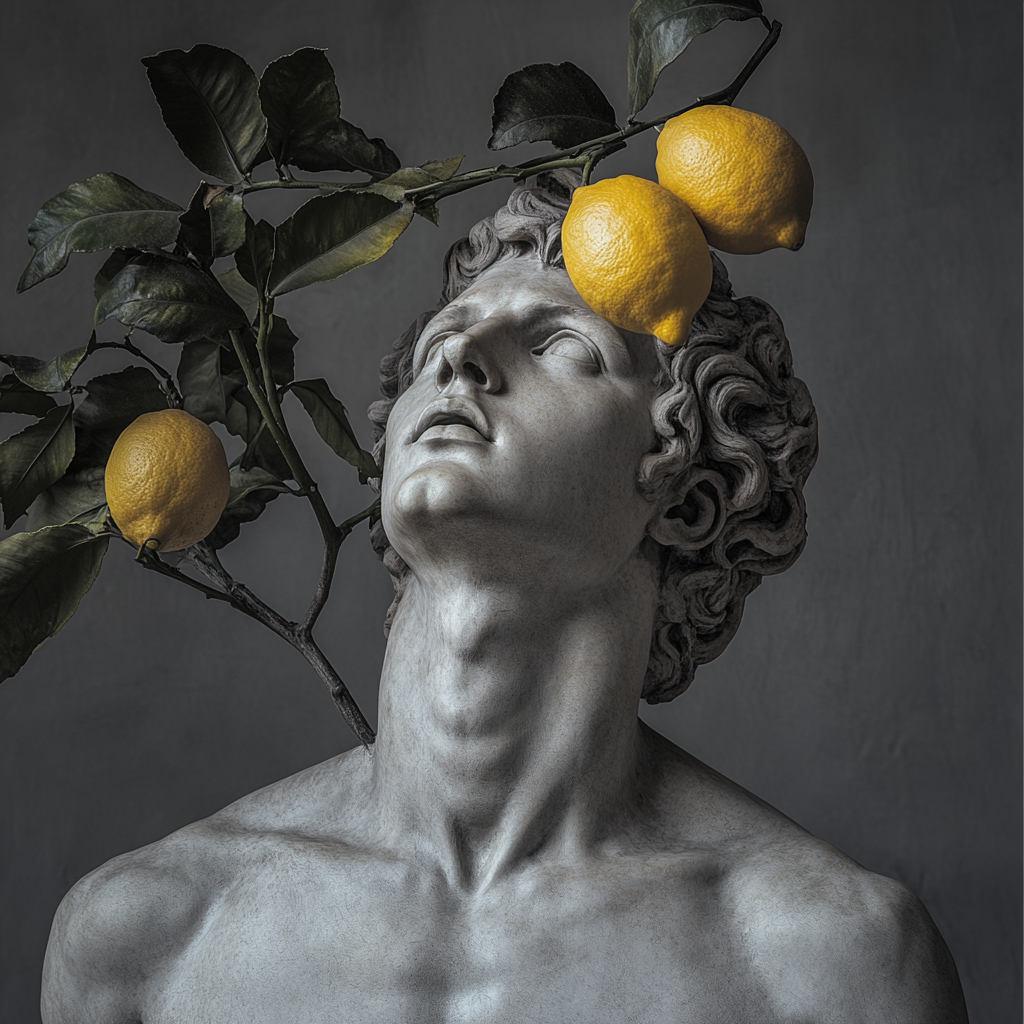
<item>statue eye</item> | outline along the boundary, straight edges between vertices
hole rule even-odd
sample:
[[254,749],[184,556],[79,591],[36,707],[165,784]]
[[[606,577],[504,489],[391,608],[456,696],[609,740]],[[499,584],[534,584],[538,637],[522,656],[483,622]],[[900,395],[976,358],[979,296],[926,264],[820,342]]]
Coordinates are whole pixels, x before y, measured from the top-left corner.
[[603,369],[603,362],[597,349],[591,341],[575,333],[557,333],[532,351],[534,355],[547,357],[556,356],[595,371]]

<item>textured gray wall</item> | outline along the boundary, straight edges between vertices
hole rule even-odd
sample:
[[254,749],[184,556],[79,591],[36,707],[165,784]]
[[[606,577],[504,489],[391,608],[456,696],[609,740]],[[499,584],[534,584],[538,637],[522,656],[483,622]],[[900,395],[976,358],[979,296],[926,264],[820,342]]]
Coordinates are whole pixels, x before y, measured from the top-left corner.
[[[738,292],[761,294],[779,309],[821,417],[821,456],[808,488],[811,540],[797,567],[753,594],[737,640],[676,704],[642,712],[658,728],[869,867],[908,882],[924,899],[956,957],[975,1024],[1005,1024],[1020,1020],[1020,624],[1019,7],[1003,2],[928,5],[880,0],[851,5],[766,0],[767,13],[786,24],[782,39],[739,102],[785,124],[806,148],[818,185],[806,248],[727,260]],[[29,254],[23,231],[40,203],[75,180],[109,169],[182,203],[197,180],[162,125],[138,59],[157,50],[209,41],[239,51],[255,69],[301,45],[327,46],[338,73],[346,117],[389,141],[406,163],[467,153],[467,167],[488,164],[490,99],[505,74],[530,62],[572,60],[594,76],[623,111],[627,0],[523,0],[505,5],[466,0],[379,0],[375,3],[149,2],[103,7],[67,2],[9,4],[0,43],[4,134],[0,244],[2,350],[52,355],[85,341],[91,320],[91,256],[20,298],[13,287]],[[40,967],[51,915],[68,886],[104,859],[153,840],[253,789],[340,751],[351,742],[320,684],[282,642],[235,613],[137,568],[119,545],[75,620],[0,691],[0,1020],[36,1021]],[[496,183],[444,202],[440,231],[418,219],[388,258],[339,282],[290,296],[281,307],[302,339],[300,373],[329,376],[357,417],[375,393],[377,361],[391,339],[435,299],[444,248],[502,201],[508,188]],[[390,584],[361,533],[344,549],[341,578],[321,629],[326,646],[364,707],[372,712]],[[280,501],[230,550],[229,567],[287,613],[300,609],[317,571],[315,528],[299,504]],[[761,34],[747,24],[722,26],[665,75],[649,110],[671,109],[728,81]],[[325,458],[313,461],[339,509],[356,510],[366,498]],[[604,163],[601,173],[653,175],[653,138]]]

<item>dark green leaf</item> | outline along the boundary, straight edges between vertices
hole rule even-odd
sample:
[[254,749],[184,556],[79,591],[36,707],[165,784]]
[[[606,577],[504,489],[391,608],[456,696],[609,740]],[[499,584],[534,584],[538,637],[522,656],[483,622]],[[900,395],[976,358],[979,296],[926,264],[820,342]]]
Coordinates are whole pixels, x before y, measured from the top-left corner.
[[245,313],[212,278],[187,262],[178,262],[166,257],[146,254],[132,260],[114,278],[96,306],[95,321],[96,325],[112,317],[127,326],[141,329],[167,343],[180,343],[203,338],[214,338],[249,325]]
[[387,176],[400,168],[400,160],[381,138],[370,139],[361,129],[339,117],[333,126],[314,139],[306,140],[301,148],[292,147],[291,164],[303,170],[316,173],[330,170],[345,171],[362,171],[376,178]]
[[268,279],[270,275],[275,252],[276,240],[276,229],[264,219],[255,224],[247,214],[245,220],[245,242],[235,253],[236,266],[243,279],[259,293],[266,293]]
[[231,470],[231,487],[228,503],[216,527],[206,539],[206,543],[215,549],[220,549],[238,537],[241,523],[252,522],[260,516],[269,502],[289,489],[280,479],[258,466],[247,470],[235,465]]
[[278,385],[284,385],[294,380],[294,347],[299,340],[283,317],[273,315],[268,340],[268,351],[272,377]]
[[182,211],[181,207],[141,188],[116,173],[100,173],[73,185],[47,202],[37,214],[29,227],[28,240],[35,251],[18,284],[19,293],[62,271],[73,252],[92,252],[110,248],[157,249],[173,243],[178,231],[177,220]]
[[251,493],[255,491],[268,489],[278,493],[288,492],[289,488],[285,483],[258,466],[245,471],[240,466],[233,466],[230,472],[230,487],[229,496],[226,508],[230,509],[235,506]]
[[452,177],[458,170],[465,156],[458,156],[439,161],[429,161],[422,164],[420,169],[431,175],[434,178],[441,181],[445,181]]
[[140,250],[132,249],[115,249],[102,266],[95,276],[93,287],[94,297],[98,301],[109,285],[111,281],[130,260],[140,254]]
[[629,14],[630,37],[627,70],[627,80],[629,99],[629,119],[633,118],[649,101],[661,72],[680,55],[696,36],[712,29],[725,20],[745,20],[763,15],[760,0],[636,0]]
[[283,455],[269,430],[264,427],[262,417],[252,397],[246,388],[240,388],[234,395],[227,409],[226,426],[230,432],[242,438],[247,447],[242,463],[246,469],[257,467],[264,469],[280,480],[291,479],[291,472]]
[[92,350],[95,343],[95,331],[87,345],[76,348],[50,361],[46,361],[31,357],[0,354],[0,361],[9,365],[22,382],[40,392],[59,392],[67,390],[73,375]]
[[245,280],[235,267],[223,273],[218,275],[218,280],[225,291],[243,310],[249,322],[252,323],[258,311],[259,301],[258,294],[255,288]]
[[361,448],[348,420],[345,408],[332,394],[325,380],[318,378],[293,383],[289,388],[299,399],[310,416],[320,436],[340,457],[359,470],[361,483],[370,477],[378,477],[380,473],[371,454]]
[[226,413],[225,423],[229,432],[239,437],[248,445],[252,443],[260,432],[263,420],[258,408],[248,391],[245,387],[240,387],[233,396]]
[[180,218],[179,244],[182,250],[207,267],[214,259],[229,255],[242,246],[245,240],[245,214],[242,195],[233,193],[225,186],[216,186],[202,182],[193,197],[189,208]]
[[508,76],[495,97],[489,148],[499,150],[527,142],[550,141],[560,148],[566,148],[618,131],[614,110],[598,86],[586,73],[569,61],[558,65],[548,64],[530,65]]
[[6,680],[18,672],[38,646],[61,629],[75,613],[82,598],[89,590],[99,572],[109,539],[79,525],[49,527],[34,533],[16,533],[0,542],[0,681]]
[[224,379],[221,370],[221,356],[226,350],[215,342],[202,340],[187,343],[183,347],[177,371],[178,383],[185,411],[206,423],[223,422],[226,416],[227,402],[238,388],[238,384]]
[[272,159],[272,156],[265,142],[254,159],[252,166],[254,168]]
[[203,172],[233,184],[242,183],[267,138],[267,123],[260,108],[257,78],[243,59],[229,50],[201,43],[187,52],[178,49],[165,51],[142,60],[166,124],[185,156]]
[[[420,167],[409,167],[401,168],[387,177],[359,190],[384,196],[394,202],[403,202],[406,190],[418,188],[428,185],[439,183],[451,177],[462,158],[459,157],[449,161],[428,163]],[[431,168],[438,168],[442,174],[435,173]]]
[[395,203],[404,202],[406,190],[412,189],[432,184],[438,183],[442,180],[420,167],[408,167],[400,169],[387,177],[368,186],[363,191],[382,196]]
[[304,204],[277,229],[276,247],[269,285],[271,295],[278,296],[308,285],[332,280],[383,255],[408,225],[413,215],[412,203],[397,204],[383,197],[369,193],[338,192],[326,197],[317,197]]
[[291,164],[294,153],[312,146],[339,121],[341,107],[333,69],[323,49],[304,47],[271,63],[264,72],[259,85],[259,97],[268,122],[267,146],[278,165]]
[[418,204],[414,207],[416,213],[436,226],[439,226],[439,212],[438,207],[432,203],[427,205]]
[[19,380],[15,374],[9,374],[0,379],[0,413],[9,412],[37,416],[42,416],[55,407],[55,402],[47,395],[39,392]]
[[75,436],[71,417],[72,405],[68,404],[50,410],[42,419],[0,443],[0,502],[3,508],[5,527],[9,529],[40,493],[60,478],[70,464],[75,451]]
[[[458,156],[442,161],[428,161],[416,169],[430,176],[423,184],[427,184],[433,181],[446,181],[456,173],[464,158],[463,156]],[[435,204],[431,203],[427,205],[417,204],[415,208],[415,212],[437,226],[439,222],[439,211]],[[380,184],[384,184],[391,179],[385,179]]]
[[141,414],[168,408],[168,400],[152,371],[140,366],[130,366],[118,372],[97,376],[86,383],[87,397],[75,410],[76,446],[75,458],[69,468],[71,472],[105,465],[110,451],[121,432]]
[[[447,180],[457,169],[463,157],[457,157],[446,161],[429,162],[421,167],[402,168],[387,177],[368,186],[363,191],[383,196],[391,201],[400,203],[404,201],[406,191]],[[437,206],[432,203],[428,205],[416,205],[413,210],[436,225],[440,222]]]
[[35,531],[47,526],[63,525],[75,520],[99,518],[106,502],[104,479],[104,467],[95,466],[75,472],[68,472],[38,496],[29,508],[26,529]]

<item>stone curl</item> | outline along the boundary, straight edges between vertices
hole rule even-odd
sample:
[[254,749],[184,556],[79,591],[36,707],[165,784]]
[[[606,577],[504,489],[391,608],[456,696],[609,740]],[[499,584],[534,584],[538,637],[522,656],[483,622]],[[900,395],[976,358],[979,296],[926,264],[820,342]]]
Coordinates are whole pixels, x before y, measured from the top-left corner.
[[[639,466],[638,487],[651,497],[671,492],[694,466],[711,472],[725,482],[724,526],[701,551],[684,551],[646,539],[645,549],[658,568],[660,593],[643,695],[651,704],[671,700],[691,684],[696,667],[721,655],[739,625],[746,597],[760,584],[762,577],[788,569],[802,551],[806,538],[803,486],[817,456],[817,421],[805,383],[793,375],[791,353],[780,318],[768,304],[757,298],[735,298],[724,265],[713,253],[714,277],[710,295],[695,317],[687,344],[675,348],[656,341],[660,369],[651,413],[657,441]],[[411,382],[413,346],[431,318],[495,264],[509,259],[530,258],[562,268],[560,228],[580,176],[566,169],[538,176],[536,184],[516,187],[504,208],[475,226],[446,255],[439,307],[418,317],[380,364],[382,398],[370,406],[378,465],[386,458],[386,423],[394,403]],[[408,567],[391,546],[379,521],[372,530],[372,544],[392,576],[396,593],[384,624],[388,632],[410,573]]]

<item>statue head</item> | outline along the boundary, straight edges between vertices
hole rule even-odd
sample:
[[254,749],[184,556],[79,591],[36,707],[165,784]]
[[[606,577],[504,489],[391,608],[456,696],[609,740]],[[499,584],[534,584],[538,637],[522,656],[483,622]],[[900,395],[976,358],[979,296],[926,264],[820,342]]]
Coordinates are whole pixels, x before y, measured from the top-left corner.
[[[655,442],[637,461],[635,487],[641,496],[666,499],[670,508],[662,527],[643,539],[642,553],[651,563],[659,592],[643,695],[651,704],[671,700],[689,686],[697,666],[718,657],[737,630],[746,598],[766,575],[782,572],[796,560],[806,540],[803,486],[817,456],[816,417],[806,385],[792,374],[791,354],[780,319],[767,303],[755,298],[735,298],[724,266],[713,254],[714,278],[710,295],[694,319],[689,341],[674,348],[652,338],[641,339],[653,354],[648,368],[653,379],[649,412]],[[493,268],[515,260],[563,270],[559,229],[580,176],[575,171],[556,171],[516,188],[503,208],[474,227],[446,256],[439,307],[418,317],[380,365],[383,398],[370,407],[378,464],[387,462],[387,421],[396,402],[414,380],[416,343],[434,317]],[[373,545],[392,575],[396,594],[384,625],[387,633],[411,572],[378,522],[372,532]],[[701,543],[691,542],[699,522]]]

